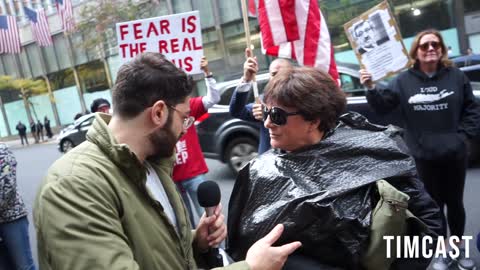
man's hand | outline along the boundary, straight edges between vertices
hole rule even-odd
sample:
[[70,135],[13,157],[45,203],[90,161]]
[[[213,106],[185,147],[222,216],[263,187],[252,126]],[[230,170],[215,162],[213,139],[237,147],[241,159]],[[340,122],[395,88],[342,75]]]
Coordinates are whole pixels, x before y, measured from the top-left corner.
[[202,56],[200,66],[201,70],[203,70],[206,77],[207,76],[209,75],[208,62],[207,58],[204,56]]
[[196,235],[195,242],[198,248],[202,251],[206,250],[211,247],[217,246],[226,238],[227,232],[226,226],[224,222],[225,218],[221,211],[223,209],[220,203],[215,209],[213,215],[207,218],[205,212],[202,216],[197,227],[196,231]]
[[372,77],[371,73],[364,69],[362,69],[359,71],[360,75],[360,83],[369,89],[373,89],[375,86],[372,81]]
[[254,103],[252,109],[252,113],[255,119],[259,121],[263,121],[263,108],[261,103]]
[[246,60],[244,64],[244,73],[243,77],[244,81],[248,82],[252,80],[258,70],[257,60],[255,56],[254,58],[251,49],[247,48],[245,51]]
[[268,234],[264,237],[252,245],[248,251],[246,257],[246,261],[249,266],[251,270],[274,270],[281,269],[285,263],[289,255],[301,246],[301,243],[297,241],[277,247],[271,247],[279,238],[283,232],[284,228],[282,224],[279,224]]

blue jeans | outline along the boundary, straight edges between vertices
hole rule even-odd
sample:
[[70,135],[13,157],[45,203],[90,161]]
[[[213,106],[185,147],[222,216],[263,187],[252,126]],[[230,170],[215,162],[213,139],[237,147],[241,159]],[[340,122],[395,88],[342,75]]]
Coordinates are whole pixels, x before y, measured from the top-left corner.
[[[204,213],[204,209],[199,205],[197,194],[198,186],[205,181],[204,175],[202,174],[195,177],[178,182],[177,183],[182,194],[182,196],[187,207],[190,212],[190,218],[193,226],[195,226],[194,218],[192,217],[196,214],[200,217]],[[193,202],[193,206],[191,205],[188,196],[191,200]]]
[[36,269],[33,261],[28,234],[28,220],[26,216],[14,221],[0,224],[0,237],[2,240],[0,243],[0,269],[32,270]]

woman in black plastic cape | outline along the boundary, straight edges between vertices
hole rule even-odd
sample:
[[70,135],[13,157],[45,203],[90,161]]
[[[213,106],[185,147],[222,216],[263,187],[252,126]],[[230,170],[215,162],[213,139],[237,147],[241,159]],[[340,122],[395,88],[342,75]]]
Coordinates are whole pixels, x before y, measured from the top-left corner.
[[[378,199],[375,193],[376,181],[383,179],[410,197],[408,209],[429,228],[422,231],[410,224],[407,233],[411,235],[431,235],[435,237],[443,229],[438,208],[415,176],[414,162],[407,153],[394,127],[382,127],[368,123],[363,116],[353,113],[343,114],[346,108],[345,95],[328,74],[313,68],[297,67],[277,74],[268,84],[265,91],[264,126],[269,129],[272,149],[254,159],[239,172],[229,203],[228,232],[228,251],[235,260],[243,260],[249,247],[280,222],[286,229],[277,244],[299,240],[303,247],[288,259],[285,269],[362,269],[362,257],[368,246],[372,213]],[[391,269],[426,269],[430,258],[414,259],[396,259]]]

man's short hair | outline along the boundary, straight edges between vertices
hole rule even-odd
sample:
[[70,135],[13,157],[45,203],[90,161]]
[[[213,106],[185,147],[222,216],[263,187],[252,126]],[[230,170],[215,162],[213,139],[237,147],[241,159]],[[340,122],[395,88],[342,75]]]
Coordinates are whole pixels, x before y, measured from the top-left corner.
[[265,93],[264,97],[265,103],[274,102],[287,107],[296,108],[305,120],[310,121],[320,119],[319,131],[327,131],[335,127],[337,121],[340,115],[344,113],[346,109],[346,98],[344,93],[339,87],[329,74],[318,69],[310,67],[294,67],[291,69],[281,70],[277,75],[270,80],[265,89]]
[[356,38],[358,38],[359,37],[357,33],[357,29],[361,26],[365,24],[367,24],[372,28],[374,27],[371,25],[369,20],[364,20],[362,21],[354,26],[354,27],[353,31]]
[[185,98],[193,91],[193,84],[191,78],[184,72],[168,60],[160,53],[147,52],[139,55],[129,62],[120,67],[113,90],[112,100],[114,108],[114,114],[127,119],[135,117],[156,102],[162,100],[172,106],[184,102]]
[[98,98],[93,101],[90,108],[90,111],[93,113],[97,112],[101,107],[108,106],[110,109],[111,105],[110,102],[107,100],[103,98]]

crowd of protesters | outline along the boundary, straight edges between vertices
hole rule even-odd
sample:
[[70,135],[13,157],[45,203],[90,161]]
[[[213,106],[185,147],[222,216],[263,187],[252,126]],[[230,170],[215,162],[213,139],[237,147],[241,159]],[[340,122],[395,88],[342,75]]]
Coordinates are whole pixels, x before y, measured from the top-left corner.
[[[380,115],[400,108],[405,131],[403,137],[391,128],[371,124],[360,114],[346,112],[346,96],[328,73],[309,67],[296,67],[289,60],[277,59],[269,66],[270,78],[263,95],[253,103],[246,102],[259,67],[250,49],[246,50],[243,76],[230,101],[231,116],[259,123],[260,135],[259,155],[240,170],[230,199],[227,224],[220,204],[207,216],[199,204],[196,194],[208,171],[193,123],[221,99],[206,58],[201,61],[207,92],[205,96],[190,97],[194,87],[191,78],[159,53],[143,53],[121,66],[112,90],[112,104],[103,98],[92,102],[91,111],[97,113],[84,142],[64,155],[51,166],[37,193],[34,205],[34,214],[40,269],[182,269],[211,268],[209,256],[228,237],[226,251],[235,261],[224,269],[424,269],[430,265],[435,269],[446,269],[454,263],[465,269],[473,269],[474,262],[465,256],[465,248],[461,241],[447,248],[460,247],[458,256],[431,259],[422,255],[417,258],[391,259],[380,258],[372,248],[378,246],[378,231],[398,235],[440,237],[463,236],[466,218],[463,200],[466,172],[467,140],[480,135],[480,106],[474,98],[470,83],[464,74],[448,60],[448,52],[439,31],[427,30],[416,35],[410,50],[411,68],[399,74],[385,87],[374,85],[369,70],[360,70],[361,83],[365,85],[368,105]],[[15,159],[5,147],[1,152],[2,181],[8,180],[9,200],[0,199],[0,237],[7,254],[17,253],[9,243],[8,223],[21,222],[16,233],[28,244],[28,232],[19,230],[28,224],[25,208],[16,190]],[[43,122],[30,122],[30,129],[35,143],[52,137],[50,122],[46,116]],[[22,256],[2,256],[23,269],[34,269],[29,245],[21,246]],[[411,100],[413,96],[447,103],[435,110],[424,110],[422,104]],[[16,128],[23,144],[28,144],[27,127],[20,121]],[[395,222],[378,215],[382,211],[392,211]],[[396,203],[382,209],[382,200],[391,204],[391,193]],[[16,211],[11,211],[5,202],[13,203]],[[439,90],[426,93],[423,88]]]

